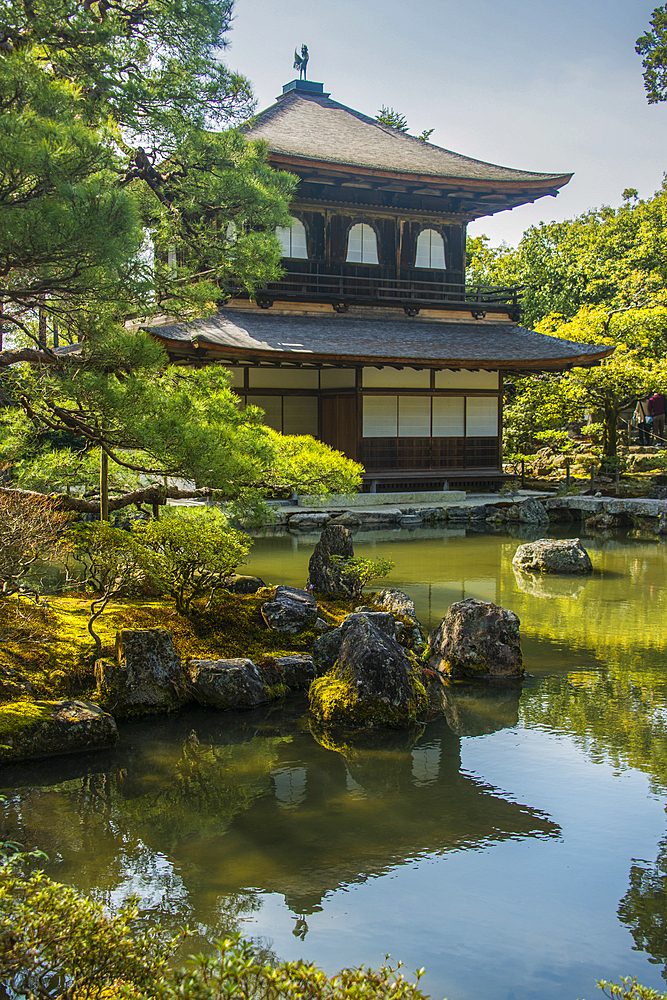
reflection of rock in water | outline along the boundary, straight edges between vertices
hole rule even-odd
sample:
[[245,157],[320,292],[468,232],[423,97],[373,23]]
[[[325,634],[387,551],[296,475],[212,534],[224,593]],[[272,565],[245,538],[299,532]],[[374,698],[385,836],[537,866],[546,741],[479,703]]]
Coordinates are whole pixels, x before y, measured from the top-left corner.
[[15,789],[11,803],[25,830],[49,830],[51,851],[63,857],[56,876],[104,899],[129,891],[138,891],[148,913],[177,915],[180,921],[200,926],[205,937],[213,938],[238,915],[251,909],[257,892],[279,892],[302,921],[320,907],[324,896],[340,887],[372,877],[421,856],[489,845],[508,839],[558,836],[558,827],[540,812],[511,801],[476,777],[461,773],[459,740],[442,717],[411,730],[344,734],[318,733],[314,740],[304,718],[267,712],[238,716],[200,711],[123,727],[124,747],[108,772],[41,788],[36,773],[31,786]]
[[590,577],[559,576],[553,574],[529,573],[524,573],[513,567],[514,574],[517,586],[520,590],[531,596],[539,598],[570,598],[575,599],[580,596]]
[[416,723],[402,730],[387,730],[325,727],[313,720],[311,724],[311,734],[324,749],[336,751],[345,758],[348,775],[347,790],[362,792],[369,796],[381,796],[399,789],[402,771],[397,765],[398,759],[407,758],[416,742],[424,731],[424,725]]
[[437,703],[452,731],[459,736],[470,736],[485,735],[515,726],[518,722],[518,709],[522,686],[521,680],[511,682],[498,682],[478,683],[455,682],[432,685],[431,704]]

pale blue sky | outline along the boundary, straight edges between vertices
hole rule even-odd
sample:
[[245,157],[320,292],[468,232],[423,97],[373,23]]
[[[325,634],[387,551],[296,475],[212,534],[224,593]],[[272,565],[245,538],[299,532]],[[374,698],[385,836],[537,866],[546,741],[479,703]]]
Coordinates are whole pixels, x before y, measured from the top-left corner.
[[634,186],[646,198],[660,186],[667,164],[667,103],[649,106],[644,95],[640,58],[634,52],[634,41],[647,28],[655,0],[561,0],[560,4],[541,0],[415,0],[408,4],[394,0],[238,0],[226,61],[252,79],[260,109],[272,103],[284,83],[296,76],[292,66],[294,48],[305,42],[310,49],[309,78],[323,83],[334,99],[373,116],[383,103],[406,115],[412,132],[434,127],[431,141],[462,154],[521,169],[576,174],[559,196],[473,223],[471,233],[487,232],[494,243],[516,243],[525,229],[538,221],[569,218],[599,204],[619,205],[623,189]]

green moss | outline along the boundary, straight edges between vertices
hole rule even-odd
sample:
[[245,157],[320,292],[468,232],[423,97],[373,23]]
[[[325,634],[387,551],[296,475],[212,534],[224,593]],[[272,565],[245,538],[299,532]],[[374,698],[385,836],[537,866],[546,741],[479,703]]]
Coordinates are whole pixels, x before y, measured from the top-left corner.
[[[265,588],[252,595],[237,595],[222,591],[207,609],[201,601],[190,617],[179,615],[168,599],[122,599],[110,603],[94,625],[103,642],[103,658],[113,656],[116,632],[123,629],[165,628],[172,632],[175,649],[183,660],[192,657],[207,659],[247,657],[256,662],[266,656],[273,657],[310,652],[315,639],[320,633],[313,630],[294,636],[269,630],[261,616],[261,605],[273,596],[273,589]],[[92,595],[79,593],[49,597],[38,605],[32,601],[0,600],[0,667],[13,671],[29,681],[37,698],[76,697],[96,701],[93,657],[94,645],[87,629]],[[337,625],[349,611],[349,604],[326,597],[320,603],[321,616],[332,626]],[[275,697],[281,697],[283,692],[275,691]]]
[[0,742],[7,740],[23,730],[30,728],[41,721],[45,721],[51,717],[51,706],[47,703],[22,700],[0,704]]
[[328,673],[312,682],[309,691],[310,708],[321,722],[327,724],[349,724],[365,726],[388,726],[394,728],[403,727],[407,722],[415,720],[426,710],[428,701],[426,692],[418,668],[414,665],[410,672],[410,685],[412,694],[406,711],[390,705],[380,698],[360,699],[357,687],[353,680],[351,671],[347,668],[339,675],[337,664]]
[[267,691],[271,700],[276,700],[281,698],[288,694],[290,689],[285,683],[278,683],[267,687]]

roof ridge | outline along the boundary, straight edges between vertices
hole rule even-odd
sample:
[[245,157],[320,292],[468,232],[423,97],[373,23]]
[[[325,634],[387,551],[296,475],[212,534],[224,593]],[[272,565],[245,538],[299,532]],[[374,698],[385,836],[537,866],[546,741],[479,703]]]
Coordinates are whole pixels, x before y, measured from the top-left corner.
[[[291,90],[279,96],[274,103],[256,115],[244,129],[249,134],[263,126],[286,117],[290,110],[300,103],[315,104],[326,110],[343,112],[362,124],[373,128],[387,136],[398,144],[429,153],[454,159],[460,166],[469,165],[514,174],[516,179],[530,179],[541,180],[569,178],[572,173],[558,172],[550,173],[546,172],[522,170],[468,156],[441,146],[387,125],[359,111],[333,99],[327,94],[323,94]],[[312,158],[308,153],[303,152],[304,159]],[[415,169],[415,173],[424,172]]]

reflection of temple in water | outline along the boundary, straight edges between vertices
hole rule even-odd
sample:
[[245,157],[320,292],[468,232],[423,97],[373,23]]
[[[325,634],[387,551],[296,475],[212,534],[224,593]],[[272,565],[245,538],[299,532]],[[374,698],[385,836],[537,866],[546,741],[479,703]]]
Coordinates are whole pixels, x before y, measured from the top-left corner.
[[[460,739],[442,717],[412,731],[369,732],[363,739],[307,731],[304,717],[255,713],[236,716],[192,711],[171,719],[126,726],[121,750],[98,759],[102,772],[75,775],[76,762],[50,764],[51,787],[44,787],[45,768],[18,768],[6,776],[14,785],[9,809],[15,823],[14,834],[58,852],[63,860],[56,877],[109,899],[122,883],[150,900],[173,899],[183,916],[213,926],[226,899],[240,900],[240,910],[253,906],[247,890],[282,894],[294,913],[303,915],[320,908],[324,896],[340,887],[378,875],[421,856],[492,845],[506,839],[558,836],[559,828],[540,812],[507,799],[480,779],[461,772]],[[464,693],[447,708],[449,719],[463,732],[488,732],[516,721],[519,690],[475,700]],[[131,880],[140,856],[144,874]],[[43,787],[30,787],[38,774]]]

